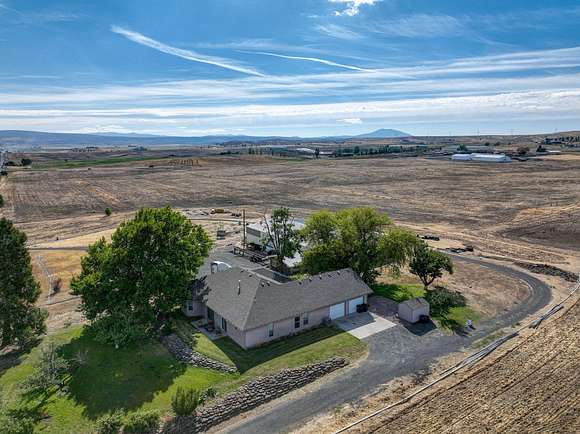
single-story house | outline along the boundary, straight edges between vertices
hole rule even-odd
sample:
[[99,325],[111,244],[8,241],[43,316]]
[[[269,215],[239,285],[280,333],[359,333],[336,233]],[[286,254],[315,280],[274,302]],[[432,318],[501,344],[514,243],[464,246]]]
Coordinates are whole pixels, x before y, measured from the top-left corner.
[[416,298],[412,299],[399,303],[398,308],[398,314],[399,318],[411,323],[415,323],[419,321],[422,315],[428,316],[430,312],[430,305],[425,299],[421,297]]
[[247,270],[236,266],[223,271],[219,271],[199,278],[193,288],[192,299],[187,302],[185,313],[189,316],[200,316],[245,349],[249,348],[320,325],[327,319],[332,320],[356,313],[356,306],[365,303],[371,290],[356,274],[351,268],[321,274],[296,281],[281,281],[268,277],[268,273],[260,274],[260,270]]

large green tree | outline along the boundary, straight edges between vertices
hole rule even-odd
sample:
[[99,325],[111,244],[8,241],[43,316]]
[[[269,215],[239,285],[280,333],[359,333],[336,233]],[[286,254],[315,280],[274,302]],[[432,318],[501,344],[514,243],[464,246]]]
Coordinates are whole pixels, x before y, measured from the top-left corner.
[[158,209],[141,209],[132,220],[122,223],[112,236],[111,243],[102,239],[89,247],[89,252],[81,261],[81,273],[70,282],[74,293],[82,297],[81,309],[100,338],[113,343],[117,346],[138,337],[142,333],[153,327],[162,325],[167,315],[183,304],[190,294],[190,285],[203,261],[209,254],[212,244],[208,235],[200,225],[194,225],[183,215],[168,208]]
[[31,259],[26,246],[27,238],[25,234],[14,227],[13,223],[5,218],[0,218],[0,350],[10,345],[17,345],[21,346],[45,331],[45,324],[46,312],[35,306],[41,292],[39,285],[35,280],[32,273]]
[[280,269],[284,269],[284,259],[293,257],[299,246],[298,236],[294,226],[294,218],[289,209],[285,207],[273,209],[271,217],[264,216],[263,220],[268,236],[267,242],[271,245],[276,256],[276,266]]
[[421,242],[416,248],[412,259],[409,264],[409,268],[410,272],[418,276],[426,290],[438,278],[442,277],[444,271],[453,274],[453,264],[451,258],[447,255],[438,251],[431,249],[425,242]]
[[407,231],[395,227],[387,215],[372,208],[371,207],[345,209],[335,213],[325,210],[314,213],[307,220],[304,228],[301,233],[308,246],[303,255],[302,265],[305,272],[313,274],[349,267],[359,274],[362,279],[369,284],[374,282],[382,267],[390,267],[396,270],[408,262],[418,241],[415,235]]

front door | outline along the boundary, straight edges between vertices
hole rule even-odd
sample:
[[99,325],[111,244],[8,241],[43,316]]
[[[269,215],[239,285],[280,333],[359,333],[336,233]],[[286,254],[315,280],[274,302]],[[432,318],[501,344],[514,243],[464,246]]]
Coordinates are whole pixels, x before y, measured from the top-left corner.
[[207,310],[207,317],[209,321],[214,321],[214,311],[208,307]]

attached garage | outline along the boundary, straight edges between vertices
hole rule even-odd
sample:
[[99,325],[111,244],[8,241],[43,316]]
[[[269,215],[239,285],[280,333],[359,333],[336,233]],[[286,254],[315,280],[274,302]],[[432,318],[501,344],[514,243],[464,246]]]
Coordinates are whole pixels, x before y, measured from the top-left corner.
[[344,302],[330,306],[330,319],[332,320],[346,316],[345,315],[345,303]]
[[364,296],[362,296],[348,301],[348,315],[353,314],[357,312],[356,307],[357,309],[357,306],[364,303]]

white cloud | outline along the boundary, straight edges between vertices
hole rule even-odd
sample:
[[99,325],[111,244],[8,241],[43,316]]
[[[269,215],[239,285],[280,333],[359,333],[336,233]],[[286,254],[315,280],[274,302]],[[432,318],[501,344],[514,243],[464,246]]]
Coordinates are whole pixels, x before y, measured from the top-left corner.
[[365,5],[372,6],[382,0],[328,0],[332,3],[338,3],[343,4],[347,7],[340,11],[335,11],[335,15],[340,16],[353,16],[357,15],[360,11],[360,6]]
[[344,27],[339,25],[333,24],[322,24],[315,27],[318,32],[331,37],[339,39],[350,40],[357,40],[362,38],[362,35]]
[[466,31],[461,21],[454,17],[446,15],[437,15],[415,14],[394,19],[376,22],[368,25],[369,30],[388,36],[394,36],[410,38],[424,38],[456,35]]
[[333,62],[325,59],[310,57],[293,56],[267,52],[261,52],[245,52],[247,53],[256,54],[274,57],[293,60],[299,60],[313,62],[346,69],[365,72],[372,72],[373,70],[362,68],[355,66]]
[[253,68],[240,65],[231,60],[199,54],[195,52],[170,46],[139,33],[123,28],[119,26],[113,25],[111,31],[121,35],[134,42],[174,56],[193,61],[208,64],[235,71],[257,76],[263,76],[265,75]]
[[362,120],[359,118],[347,118],[343,119],[340,119],[338,122],[354,125],[357,124],[362,124]]

